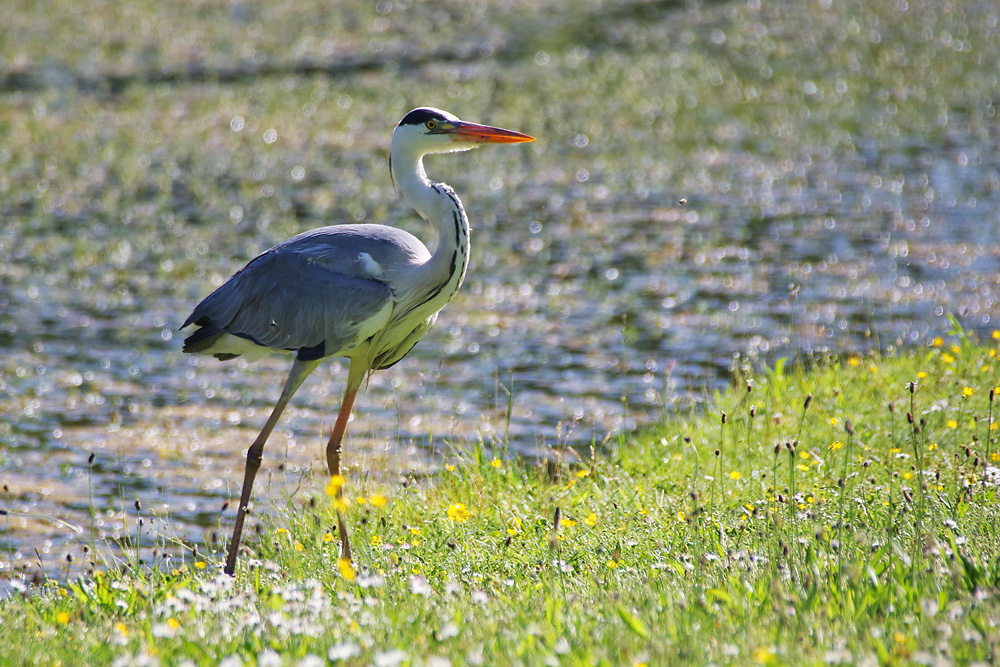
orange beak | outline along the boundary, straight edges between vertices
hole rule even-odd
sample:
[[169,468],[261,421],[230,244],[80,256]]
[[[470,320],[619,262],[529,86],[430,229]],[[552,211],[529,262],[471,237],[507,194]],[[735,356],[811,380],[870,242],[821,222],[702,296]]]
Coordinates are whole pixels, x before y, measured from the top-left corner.
[[534,137],[514,131],[462,121],[452,123],[445,131],[452,135],[455,141],[465,141],[473,143],[519,143],[535,141]]

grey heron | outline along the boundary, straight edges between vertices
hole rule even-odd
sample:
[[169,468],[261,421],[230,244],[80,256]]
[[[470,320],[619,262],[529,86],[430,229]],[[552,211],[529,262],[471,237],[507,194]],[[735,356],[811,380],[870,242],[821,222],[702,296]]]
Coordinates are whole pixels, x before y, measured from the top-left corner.
[[[390,367],[404,357],[435,322],[439,311],[452,299],[464,280],[470,253],[469,222],[462,204],[452,187],[429,180],[422,164],[424,155],[468,150],[486,143],[517,143],[533,141],[533,137],[513,131],[466,122],[445,111],[422,106],[406,114],[394,130],[390,150],[390,173],[408,203],[427,221],[438,226],[438,243],[432,254],[418,238],[398,228],[374,224],[346,224],[313,229],[285,241],[255,258],[196,306],[181,328],[194,324],[198,327],[184,342],[183,352],[211,355],[223,361],[240,356],[279,351],[295,354],[293,364],[277,401],[262,430],[249,447],[240,501],[224,572],[234,574],[245,516],[266,440],[298,387],[325,357],[346,357],[350,361],[344,397],[325,452],[331,477],[341,475],[342,441],[358,390],[370,372]],[[337,510],[342,559],[352,559],[348,530],[343,512]]]

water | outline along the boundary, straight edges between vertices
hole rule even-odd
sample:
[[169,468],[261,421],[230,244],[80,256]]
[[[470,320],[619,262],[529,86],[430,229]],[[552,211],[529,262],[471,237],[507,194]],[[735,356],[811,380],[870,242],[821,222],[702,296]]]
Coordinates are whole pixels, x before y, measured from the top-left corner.
[[[202,297],[259,251],[299,231],[335,221],[378,221],[401,226],[431,243],[433,235],[391,190],[385,157],[391,126],[408,108],[424,102],[537,135],[539,143],[429,159],[429,174],[455,185],[473,220],[473,254],[467,284],[406,361],[374,376],[358,403],[346,444],[352,484],[394,484],[402,472],[434,469],[470,443],[535,457],[555,446],[588,449],[727,383],[735,357],[766,360],[817,352],[855,354],[902,345],[919,346],[951,329],[950,313],[969,331],[986,337],[996,328],[1000,295],[1000,131],[986,91],[997,89],[996,9],[966,2],[949,15],[861,7],[874,34],[855,29],[851,12],[823,6],[816,17],[740,4],[679,8],[594,3],[578,16],[558,6],[495,17],[481,7],[465,24],[436,17],[440,30],[468,34],[495,24],[501,33],[489,58],[428,48],[414,34],[383,35],[394,14],[354,17],[358,30],[371,30],[350,55],[365,66],[333,71],[311,64],[308,39],[300,56],[269,49],[266,30],[258,46],[270,70],[240,77],[238,56],[206,55],[208,72],[175,77],[177,54],[167,50],[119,62],[103,51],[81,61],[75,45],[5,81],[0,174],[0,508],[0,573],[68,571],[86,561],[84,545],[143,544],[145,557],[207,545],[228,532],[246,449],[278,394],[289,359],[224,363],[182,355],[179,325]],[[256,496],[259,506],[301,498],[323,474],[322,435],[331,429],[346,373],[343,361],[333,359],[305,383],[268,445]],[[255,33],[235,14],[222,23],[223,40]],[[523,28],[525,19],[564,30],[559,41]],[[823,63],[802,57],[813,48],[835,49]],[[399,68],[394,53],[426,54]],[[24,15],[33,26],[51,19]]]

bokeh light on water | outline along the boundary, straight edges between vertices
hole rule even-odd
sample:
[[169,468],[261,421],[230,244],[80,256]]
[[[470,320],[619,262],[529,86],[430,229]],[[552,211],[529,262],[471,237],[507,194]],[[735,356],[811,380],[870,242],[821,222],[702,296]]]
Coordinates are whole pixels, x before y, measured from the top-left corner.
[[[917,345],[950,329],[949,313],[980,336],[995,329],[1000,288],[1000,140],[993,95],[1000,87],[997,10],[988,3],[956,2],[946,12],[898,3],[748,3],[669,8],[649,3],[410,4],[406,2],[325,8],[252,2],[178,15],[175,2],[114,21],[101,11],[19,8],[7,29],[21,36],[0,50],[0,478],[2,573],[42,567],[53,574],[95,537],[128,546],[138,538],[146,558],[227,535],[247,446],[263,422],[287,371],[288,360],[225,364],[182,356],[180,324],[197,301],[258,252],[299,231],[331,222],[386,221],[433,241],[433,228],[414,219],[389,183],[386,156],[391,127],[411,106],[434,103],[464,117],[530,132],[538,143],[428,159],[429,173],[456,186],[473,220],[473,255],[466,286],[406,362],[372,377],[347,436],[353,483],[439,465],[453,450],[479,441],[533,457],[557,446],[586,447],[700,397],[727,379],[735,356],[766,359],[825,351],[856,353],[903,344]],[[258,506],[298,499],[322,471],[321,449],[336,412],[346,368],[334,360],[306,382],[267,448]]]

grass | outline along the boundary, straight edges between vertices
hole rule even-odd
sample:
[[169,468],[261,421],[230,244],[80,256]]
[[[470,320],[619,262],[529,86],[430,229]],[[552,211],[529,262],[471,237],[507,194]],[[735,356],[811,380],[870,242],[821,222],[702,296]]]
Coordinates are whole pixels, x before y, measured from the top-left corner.
[[235,580],[222,575],[222,553],[152,571],[123,565],[70,583],[49,582],[0,604],[5,633],[33,638],[7,647],[0,664],[143,664],[247,665],[642,664],[991,664],[998,648],[1000,555],[995,394],[998,343],[981,344],[958,335],[899,353],[817,360],[805,367],[780,361],[763,372],[747,372],[699,412],[669,416],[654,430],[574,464],[491,459],[480,449],[452,454],[438,476],[390,485],[347,482],[357,563],[338,562],[331,500],[318,488],[313,502],[273,518],[249,545]]

